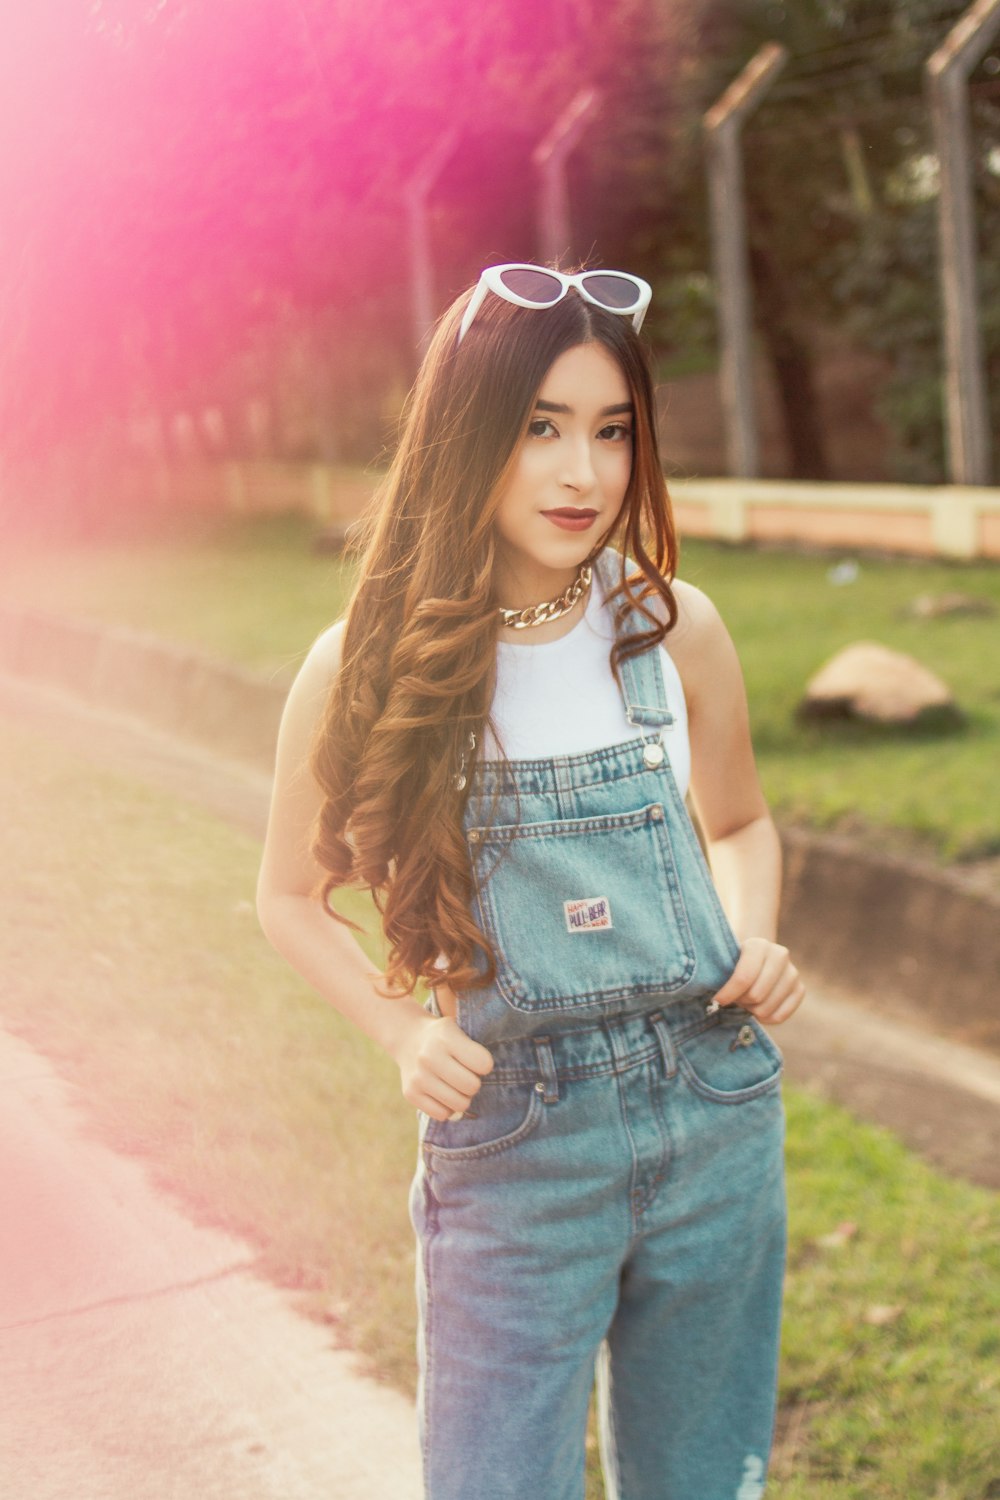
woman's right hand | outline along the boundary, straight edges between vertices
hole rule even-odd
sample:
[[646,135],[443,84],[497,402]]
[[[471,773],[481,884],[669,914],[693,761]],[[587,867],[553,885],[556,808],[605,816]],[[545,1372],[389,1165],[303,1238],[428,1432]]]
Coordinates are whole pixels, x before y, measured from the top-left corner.
[[486,1048],[468,1036],[451,1016],[434,1017],[424,1012],[412,1028],[407,1027],[393,1052],[400,1071],[403,1095],[411,1105],[437,1120],[445,1120],[464,1113],[481,1086],[481,1079],[493,1069],[493,1057]]

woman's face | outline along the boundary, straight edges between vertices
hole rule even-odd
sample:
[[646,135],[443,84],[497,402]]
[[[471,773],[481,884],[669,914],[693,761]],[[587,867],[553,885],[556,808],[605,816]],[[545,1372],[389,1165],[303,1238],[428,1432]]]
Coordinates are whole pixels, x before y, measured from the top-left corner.
[[600,342],[573,346],[554,361],[542,382],[526,433],[516,453],[511,477],[500,499],[495,524],[498,546],[498,587],[501,604],[515,608],[551,596],[572,581],[579,566],[614,523],[620,511],[631,476],[634,414],[630,389],[618,362]]

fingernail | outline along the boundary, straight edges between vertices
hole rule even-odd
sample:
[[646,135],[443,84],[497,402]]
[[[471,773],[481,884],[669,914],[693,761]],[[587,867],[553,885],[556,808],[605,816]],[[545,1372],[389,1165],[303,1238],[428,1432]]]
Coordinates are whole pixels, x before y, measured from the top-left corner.
[[460,1121],[464,1116],[464,1111],[455,1111],[448,1117],[450,1122]]

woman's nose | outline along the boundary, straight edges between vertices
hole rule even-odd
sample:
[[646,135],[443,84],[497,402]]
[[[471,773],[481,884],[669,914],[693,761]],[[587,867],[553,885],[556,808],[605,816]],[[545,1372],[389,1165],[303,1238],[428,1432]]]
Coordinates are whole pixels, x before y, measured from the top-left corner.
[[592,488],[596,482],[596,475],[589,442],[582,440],[567,446],[564,456],[562,482],[568,487],[582,491],[586,491]]

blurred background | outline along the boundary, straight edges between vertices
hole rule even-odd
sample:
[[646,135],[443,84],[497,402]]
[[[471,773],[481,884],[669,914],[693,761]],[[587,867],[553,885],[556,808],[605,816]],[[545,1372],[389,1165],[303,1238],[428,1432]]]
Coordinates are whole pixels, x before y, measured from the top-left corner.
[[[962,0],[36,0],[6,7],[0,37],[0,986],[0,1327],[0,1490],[12,1500],[176,1494],[187,1489],[257,1499],[333,1493],[351,1454],[327,1432],[315,1381],[301,1379],[299,1416],[258,1412],[258,1380],[271,1359],[257,1311],[183,1301],[205,1264],[162,1243],[160,1220],[101,1175],[62,1115],[49,1132],[36,1087],[46,1058],[84,1104],[88,1133],[143,1162],[183,1216],[238,1237],[245,1257],[319,1323],[324,1341],[352,1347],[386,1383],[413,1394],[413,1247],[406,1209],[415,1127],[391,1060],[317,997],[263,939],[253,905],[278,722],[288,685],[313,639],[346,609],[357,560],[341,543],[385,465],[429,324],[487,263],[547,258],[624,268],[648,278],[665,462],[683,536],[682,573],[716,600],[741,653],[760,775],[786,845],[784,932],[812,991],[786,1037],[790,1235],[780,1399],[771,1484],[775,1500],[982,1500],[998,1496],[1000,1083],[1000,567],[1000,201],[1000,0],[974,0],[983,43],[961,75],[950,135],[972,199],[956,283],[966,297],[966,357],[980,375],[978,478],[959,478],[941,276],[954,174],[925,70],[964,16]],[[785,50],[740,130],[743,188],[711,193],[705,117],[770,43]],[[720,276],[719,242],[741,222],[751,326],[743,388],[757,457],[741,467],[732,442],[730,280]],[[378,915],[364,892],[341,895],[379,962]],[[317,1482],[293,1487],[307,1463],[303,1405],[319,1425]],[[213,1358],[231,1329],[250,1392]],[[588,1500],[603,1496],[593,1424],[588,1435]],[[407,1493],[373,1469],[364,1495]]]
[[[947,0],[490,0],[364,0],[37,0],[8,14],[0,65],[0,415],[3,511],[9,524],[45,521],[87,532],[120,515],[196,506],[217,490],[220,461],[278,459],[363,467],[383,462],[416,361],[413,197],[423,194],[427,304],[433,317],[490,261],[540,258],[539,179],[531,155],[583,89],[598,100],[565,163],[569,218],[563,263],[586,260],[636,271],[655,285],[648,325],[663,384],[668,471],[684,477],[725,471],[702,116],[764,41],[783,43],[790,59],[743,131],[748,246],[754,305],[763,476],[938,483],[946,478],[936,206],[939,176],[922,69],[965,7]],[[1000,420],[1000,41],[974,67],[969,84],[982,329],[995,469]]]

